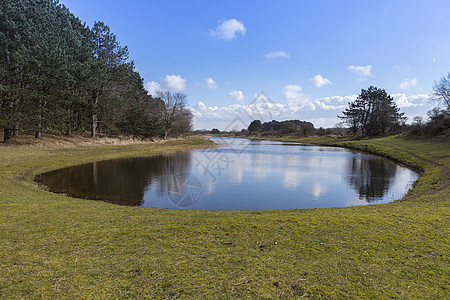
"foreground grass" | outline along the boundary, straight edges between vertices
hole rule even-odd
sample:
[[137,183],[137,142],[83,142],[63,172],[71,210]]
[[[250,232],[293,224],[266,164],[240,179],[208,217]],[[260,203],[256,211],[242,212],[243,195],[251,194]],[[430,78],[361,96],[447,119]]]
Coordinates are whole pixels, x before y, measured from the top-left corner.
[[119,146],[101,146],[47,151],[14,147],[0,147],[0,297],[39,298],[177,298],[284,298],[446,298],[449,293],[449,205],[448,168],[450,164],[449,145],[393,137],[363,141],[314,140],[319,142],[369,150],[403,162],[424,172],[413,191],[403,200],[381,205],[326,209],[228,212],[181,211],[126,207],[100,202],[70,198],[41,190],[32,180],[33,176],[41,172],[69,165],[110,158],[153,154],[158,152],[209,146],[207,142],[197,139],[183,140],[160,143]]

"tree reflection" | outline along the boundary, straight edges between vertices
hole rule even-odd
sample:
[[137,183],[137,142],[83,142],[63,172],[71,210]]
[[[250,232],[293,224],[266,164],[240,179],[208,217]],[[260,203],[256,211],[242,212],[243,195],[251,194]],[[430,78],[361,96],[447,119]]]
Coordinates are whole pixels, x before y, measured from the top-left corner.
[[360,200],[365,200],[368,202],[372,202],[381,199],[389,188],[391,182],[396,173],[397,166],[392,163],[386,163],[386,161],[381,159],[369,159],[366,157],[354,157],[349,160],[349,173],[347,177],[349,184],[358,192]]
[[184,174],[189,170],[191,161],[191,152],[181,152],[174,154],[149,157],[140,157],[103,161],[61,169],[38,176],[37,181],[48,187],[53,192],[64,193],[74,197],[97,200],[101,200],[117,204],[131,206],[138,206],[142,205],[145,191],[152,183],[156,183],[159,187],[159,193],[164,193],[169,189],[170,179],[176,174]]

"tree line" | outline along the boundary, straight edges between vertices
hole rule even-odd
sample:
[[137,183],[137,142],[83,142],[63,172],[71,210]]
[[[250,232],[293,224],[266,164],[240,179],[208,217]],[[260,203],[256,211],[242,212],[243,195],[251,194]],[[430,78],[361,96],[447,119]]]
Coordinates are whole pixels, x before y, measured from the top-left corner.
[[182,135],[192,129],[192,114],[187,107],[187,98],[185,94],[162,91],[155,98],[147,94],[142,79],[129,55],[127,47],[121,45],[108,26],[102,22],[96,22],[91,29],[56,0],[2,0],[0,11],[0,128],[3,128],[4,141],[11,140],[22,131],[34,132],[36,138],[40,138],[43,132],[69,135],[73,132],[90,132],[91,137],[96,137],[99,132],[106,134],[129,134],[144,137],[164,137]]
[[262,123],[260,120],[255,120],[250,123],[247,129],[249,135],[274,136],[295,136],[299,137],[304,136],[308,136],[314,133],[315,131],[314,125],[310,122],[295,120],[278,121],[274,120],[267,122]]
[[[248,128],[234,133],[235,135],[246,136],[292,136],[296,137],[319,136],[344,136],[348,135],[368,137],[377,137],[391,135],[401,133],[405,133],[414,136],[427,136],[432,137],[441,136],[446,140],[450,132],[450,73],[445,77],[441,78],[439,82],[434,85],[433,92],[434,100],[438,102],[441,106],[436,107],[428,112],[428,120],[424,121],[422,117],[418,116],[414,117],[410,125],[405,124],[407,119],[404,114],[396,105],[392,96],[387,93],[384,89],[371,86],[366,89],[362,89],[361,92],[353,102],[349,102],[347,107],[339,117],[342,121],[333,128],[321,128],[316,129],[312,123],[298,120],[277,121],[275,120],[263,123],[259,120],[254,120],[249,124]],[[215,128],[208,133],[215,134],[225,134]],[[348,125],[345,129],[343,125]],[[201,132],[204,134],[208,132]]]

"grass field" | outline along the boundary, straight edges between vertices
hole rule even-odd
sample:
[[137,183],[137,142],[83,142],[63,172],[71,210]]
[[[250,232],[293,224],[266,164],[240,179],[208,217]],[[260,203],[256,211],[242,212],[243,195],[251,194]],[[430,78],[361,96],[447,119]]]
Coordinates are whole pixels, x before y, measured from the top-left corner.
[[314,143],[335,144],[374,152],[402,162],[424,173],[406,198],[388,204],[341,208],[265,211],[181,211],[119,206],[107,203],[71,198],[42,190],[31,180],[36,174],[65,166],[110,158],[149,155],[156,153],[212,146],[209,142],[198,138],[151,143],[73,147],[5,146],[0,146],[0,298],[211,298],[218,299],[241,298],[374,298],[416,298],[445,299],[450,295],[449,238],[450,194],[448,170],[450,165],[450,144],[421,140],[409,140],[399,136],[380,139],[355,141],[324,139],[306,140]]

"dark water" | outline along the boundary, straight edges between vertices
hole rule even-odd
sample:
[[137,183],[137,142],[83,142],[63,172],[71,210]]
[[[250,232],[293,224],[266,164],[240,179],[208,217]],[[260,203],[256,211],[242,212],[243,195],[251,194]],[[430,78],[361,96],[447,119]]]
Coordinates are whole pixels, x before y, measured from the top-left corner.
[[40,175],[37,180],[55,192],[82,198],[101,200],[124,205],[160,208],[215,210],[257,210],[303,208],[336,207],[384,203],[402,198],[418,178],[418,174],[389,160],[372,155],[341,148],[312,146],[299,144],[265,141],[252,141],[244,139],[215,138],[214,141],[223,146],[215,149],[200,150],[150,157],[141,157],[104,161],[62,169]]

